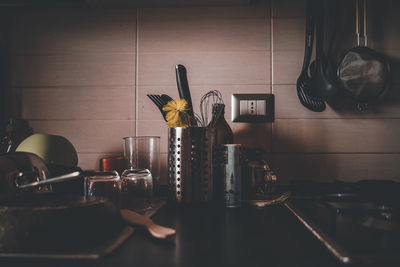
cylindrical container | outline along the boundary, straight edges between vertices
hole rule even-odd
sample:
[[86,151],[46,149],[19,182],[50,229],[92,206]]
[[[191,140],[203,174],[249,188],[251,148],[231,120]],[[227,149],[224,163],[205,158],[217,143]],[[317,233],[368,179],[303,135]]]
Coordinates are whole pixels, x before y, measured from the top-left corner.
[[219,159],[217,163],[219,171],[221,175],[223,191],[218,193],[223,194],[223,201],[226,207],[240,207],[243,198],[242,187],[242,180],[244,164],[244,160],[242,148],[240,144],[227,144],[219,146],[218,152],[219,156]]
[[[142,212],[151,208],[151,204],[153,193],[153,182],[152,175],[148,168],[138,168],[141,157],[145,157],[149,154],[146,149],[148,146],[147,138],[125,137],[124,139],[124,157],[127,163],[127,169],[121,174],[121,207],[123,208],[132,209],[138,212]],[[143,150],[147,152],[142,153]]]
[[153,185],[153,192],[156,196],[159,188],[160,168],[160,136],[138,136],[134,137],[124,137],[125,145],[125,158],[127,161],[128,166],[133,166],[137,169],[148,169],[152,175]]
[[168,171],[169,199],[176,203],[181,204],[208,203],[214,201],[214,184],[213,155],[213,151],[216,138],[216,133],[215,128],[194,127],[186,128],[178,127],[176,128],[169,128],[168,147]]
[[100,158],[100,171],[117,171],[120,176],[124,170],[126,166],[124,157],[122,156],[114,156],[110,157]]

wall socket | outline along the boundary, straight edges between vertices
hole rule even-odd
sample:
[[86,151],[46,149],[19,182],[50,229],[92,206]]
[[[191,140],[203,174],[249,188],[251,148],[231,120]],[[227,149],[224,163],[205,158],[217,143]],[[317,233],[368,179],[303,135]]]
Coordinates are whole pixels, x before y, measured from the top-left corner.
[[231,98],[231,120],[234,122],[274,122],[274,94],[233,94]]

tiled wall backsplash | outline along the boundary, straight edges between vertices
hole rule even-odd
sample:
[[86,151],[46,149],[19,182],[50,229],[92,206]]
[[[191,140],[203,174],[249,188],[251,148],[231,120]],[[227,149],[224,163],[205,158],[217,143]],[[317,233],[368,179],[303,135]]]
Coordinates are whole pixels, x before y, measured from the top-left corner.
[[[357,112],[353,104],[344,104],[321,113],[314,113],[303,108],[297,98],[295,83],[302,64],[304,49],[304,1],[286,0],[271,0],[240,7],[213,7],[126,9],[16,9],[8,13],[8,31],[11,62],[11,80],[14,96],[14,113],[29,121],[35,132],[44,132],[66,136],[78,150],[80,167],[87,169],[97,169],[101,157],[123,153],[122,137],[133,135],[161,135],[162,167],[164,171],[163,183],[166,181],[167,129],[158,110],[145,95],[151,93],[165,93],[175,98],[178,96],[175,77],[175,64],[186,65],[194,105],[197,110],[201,96],[212,88],[222,92],[226,106],[226,118],[234,132],[236,143],[265,148],[270,154],[271,165],[284,183],[292,179],[319,179],[324,180],[341,179],[351,181],[362,179],[400,179],[400,75],[400,33],[400,19],[396,12],[400,6],[396,1],[370,1],[370,45],[391,57],[394,76],[392,90],[382,103],[362,113]],[[273,92],[276,97],[276,119],[274,123],[251,124],[230,122],[230,96],[234,93],[262,93]],[[335,47],[338,56],[355,44],[352,1],[344,1],[338,35],[340,39]]]

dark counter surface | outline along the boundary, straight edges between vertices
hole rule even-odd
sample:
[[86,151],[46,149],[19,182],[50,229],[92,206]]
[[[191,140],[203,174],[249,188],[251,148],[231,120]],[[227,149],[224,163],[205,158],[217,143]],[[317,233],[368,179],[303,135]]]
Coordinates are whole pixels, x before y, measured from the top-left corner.
[[152,218],[157,224],[173,227],[177,230],[177,236],[164,240],[158,240],[150,236],[146,230],[136,227],[133,236],[112,254],[96,261],[76,261],[4,260],[0,260],[0,266],[108,266],[112,267],[155,266],[308,266],[342,266],[313,235],[281,204],[260,209],[248,207],[242,208],[182,208],[164,207]]

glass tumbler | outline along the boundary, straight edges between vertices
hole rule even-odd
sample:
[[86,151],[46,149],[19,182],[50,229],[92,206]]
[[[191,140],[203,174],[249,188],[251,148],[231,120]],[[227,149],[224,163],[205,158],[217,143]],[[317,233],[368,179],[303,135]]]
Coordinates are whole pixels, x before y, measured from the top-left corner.
[[154,181],[159,175],[159,137],[124,137],[124,157],[127,164],[127,169],[121,174],[121,187],[122,207],[135,210],[139,212],[151,208],[151,202],[153,194]]
[[106,198],[110,200],[118,207],[120,207],[120,178],[119,174],[115,171],[111,171],[107,172],[89,172],[85,178],[85,197],[102,197]]
[[128,137],[125,141],[126,145],[127,139],[131,140],[132,144],[134,147],[135,153],[134,157],[136,161],[133,165],[138,169],[148,169],[152,175],[153,185],[153,194],[157,194],[159,189],[160,167],[160,136],[137,136],[135,137]]

